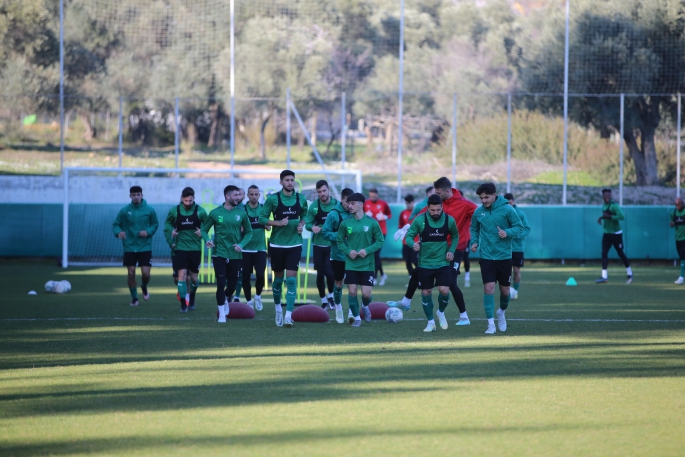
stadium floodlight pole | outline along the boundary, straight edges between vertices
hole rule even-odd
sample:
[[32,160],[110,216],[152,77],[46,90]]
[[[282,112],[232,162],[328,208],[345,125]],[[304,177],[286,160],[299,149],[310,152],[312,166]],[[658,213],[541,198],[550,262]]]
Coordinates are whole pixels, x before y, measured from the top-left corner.
[[563,151],[563,181],[562,204],[567,205],[567,182],[568,160],[568,85],[569,59],[570,7],[570,0],[566,0],[565,38],[564,65],[564,80],[563,111],[564,122]]
[[288,87],[286,90],[286,145],[287,151],[286,164],[286,168],[290,169],[291,155],[291,117],[290,104],[291,106],[290,97],[290,90]]
[[179,168],[179,130],[180,126],[179,117],[179,99],[177,96],[175,99],[175,109],[174,113],[175,125],[175,132],[174,136],[175,144],[175,168]]
[[456,168],[457,146],[457,94],[453,92],[453,115],[452,138],[452,183],[455,188],[456,186]]
[[676,159],[677,163],[676,170],[676,195],[679,199],[681,195],[680,189],[681,171],[681,95],[679,92],[677,95],[677,154]]
[[69,169],[65,167],[62,172],[63,180],[63,222],[62,245],[62,268],[68,268],[68,244],[69,222]]
[[60,0],[59,5],[59,13],[60,17],[59,20],[59,50],[60,54],[59,75],[59,91],[60,113],[60,170],[63,170],[64,166],[64,126],[65,122],[64,115],[64,7],[63,0]]
[[511,193],[511,156],[512,134],[512,114],[511,97],[511,93],[507,93],[507,98],[508,125],[507,140],[507,193]]
[[620,135],[619,144],[620,148],[619,153],[620,166],[619,189],[619,205],[623,206],[623,194],[624,172],[624,149],[623,145],[624,131],[624,95],[625,94],[621,93],[620,98]]
[[[346,155],[346,137],[347,133],[346,116],[346,94],[347,93],[343,92],[341,98],[341,132],[340,130],[341,138],[341,169],[344,170],[345,169]],[[343,174],[342,181],[342,188],[345,188],[345,178]]]
[[235,41],[234,18],[234,8],[235,0],[230,0],[230,106],[231,113],[230,124],[230,165],[231,171],[234,167],[235,151]]
[[119,168],[123,168],[123,98],[121,95],[119,98],[119,110],[118,123],[119,127],[118,138],[118,146],[119,164]]
[[403,129],[403,123],[402,119],[403,115],[403,80],[404,40],[404,9],[405,1],[401,0],[400,11],[400,26],[399,49],[399,70],[398,105],[398,172],[397,203],[401,203],[402,187],[402,151]]

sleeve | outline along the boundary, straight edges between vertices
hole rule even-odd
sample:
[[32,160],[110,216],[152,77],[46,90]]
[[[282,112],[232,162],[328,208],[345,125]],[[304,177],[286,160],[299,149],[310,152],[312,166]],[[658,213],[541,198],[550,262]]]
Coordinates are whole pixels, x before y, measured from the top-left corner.
[[392,213],[390,208],[386,201],[384,204],[383,212],[388,218],[389,220],[392,216]]
[[426,205],[416,212],[416,214],[412,213],[412,217],[411,215],[409,221],[411,224],[419,215],[424,214],[427,210],[427,205]]
[[450,242],[448,245],[448,251],[454,254],[456,250],[459,243],[459,234],[456,222],[450,215],[448,225],[450,237]]
[[411,245],[407,243],[408,246],[413,247],[415,237],[421,233],[423,229],[420,219],[414,219],[411,224],[409,229],[404,239],[411,241]]
[[198,215],[199,216],[201,223],[201,229],[200,227],[202,238],[205,242],[210,240],[208,230],[206,227],[206,224],[209,219],[208,213],[207,212],[204,208],[200,207],[199,206]]
[[169,211],[165,220],[164,225],[164,232],[165,238],[167,242],[170,247],[175,243],[172,237],[172,231],[174,230],[174,226],[176,221],[176,214],[175,207],[172,207]]
[[523,225],[520,218],[514,209],[510,207],[511,208],[507,213],[506,217],[511,227],[503,229],[507,233],[507,237],[514,238],[521,238],[521,234],[523,233]]
[[152,237],[157,231],[159,227],[159,224],[156,212],[154,208],[150,207],[150,225],[149,227],[145,229],[149,237]]
[[420,212],[423,208],[422,203],[424,202],[423,201],[416,204],[409,217],[409,221],[411,222]]
[[674,209],[671,213],[670,211],[669,218],[670,222],[675,222],[675,216],[676,210]]
[[376,222],[372,227],[373,236],[374,242],[372,245],[365,249],[368,255],[381,249],[384,243],[384,238],[379,224]]
[[624,215],[619,205],[615,204],[611,205],[613,206],[612,208],[615,212],[615,214],[610,218],[613,220],[624,220]]
[[331,211],[326,219],[321,232],[323,238],[328,241],[333,242],[337,242],[337,233],[339,225],[339,214],[337,210],[335,211]]
[[274,204],[274,199],[270,196],[266,198],[263,206],[258,220],[259,224],[266,226],[270,219],[272,213],[272,209]]
[[205,221],[203,222],[201,230],[203,234],[203,240],[204,238],[204,234],[207,234],[207,240],[205,241],[209,241],[209,232],[212,227],[214,224],[214,220],[211,211],[207,216]]
[[316,213],[317,204],[316,202],[309,206],[309,207],[306,213],[305,220],[305,229],[309,231],[311,231],[314,225]]
[[523,228],[522,232],[519,236],[519,238],[523,239],[524,238],[530,233],[531,229],[528,222],[527,217],[524,212],[520,212],[520,217]]
[[304,216],[299,218],[301,219],[301,220],[306,218],[308,211],[308,207],[309,207],[308,203],[306,199],[303,195],[300,195],[300,200],[302,211],[304,214]]
[[116,238],[121,231],[124,231],[122,224],[122,215],[124,211],[123,207],[118,213],[112,225],[113,232],[115,237]]
[[470,240],[471,246],[474,244],[480,244],[480,225],[476,218],[472,217],[471,221],[470,232]]
[[338,228],[336,240],[338,247],[347,257],[351,250],[348,245],[345,235],[346,230],[345,227],[345,222],[343,221]]
[[253,233],[252,227],[247,216],[242,218],[243,236],[241,240],[238,244],[241,248],[248,244],[251,239],[252,239]]

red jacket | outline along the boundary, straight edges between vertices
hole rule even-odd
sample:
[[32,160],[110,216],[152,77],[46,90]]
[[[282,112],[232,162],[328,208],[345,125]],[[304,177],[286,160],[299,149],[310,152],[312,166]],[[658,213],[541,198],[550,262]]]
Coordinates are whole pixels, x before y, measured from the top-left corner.
[[[410,224],[410,223],[409,219],[412,212],[412,211],[408,209],[404,209],[400,214],[398,224],[398,228],[400,229],[404,227],[405,225]],[[406,244],[406,239],[403,239],[403,244]]]
[[[454,218],[458,228],[459,236],[458,250],[465,250],[468,244],[470,236],[470,232],[471,218],[473,214],[478,206],[474,203],[464,197],[459,190],[452,188],[453,196],[443,202],[443,211]],[[428,207],[425,207],[419,214],[425,213]]]
[[391,211],[387,203],[379,198],[375,203],[369,199],[367,199],[364,204],[364,209],[363,207],[365,213],[369,211],[372,213],[372,217],[378,221],[381,231],[384,236],[387,235],[387,220],[378,220],[377,215],[381,214],[385,214],[388,219],[392,216]]

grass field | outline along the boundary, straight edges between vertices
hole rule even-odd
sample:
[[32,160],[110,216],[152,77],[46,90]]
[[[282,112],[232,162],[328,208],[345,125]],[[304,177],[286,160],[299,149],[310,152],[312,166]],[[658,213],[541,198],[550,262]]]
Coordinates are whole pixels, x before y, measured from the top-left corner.
[[[271,303],[253,320],[216,324],[213,286],[201,286],[196,312],[179,315],[169,269],[153,269],[152,299],[130,308],[124,268],[77,268],[62,270],[48,264],[4,261],[0,267],[7,294],[0,307],[0,456],[81,455],[380,456],[509,455],[582,456],[681,456],[685,454],[685,288],[673,284],[678,269],[663,267],[635,268],[635,282],[626,287],[622,267],[610,270],[611,283],[602,287],[593,283],[598,267],[574,268],[555,266],[526,267],[519,299],[508,308],[509,331],[486,337],[479,274],[475,263],[471,288],[463,289],[473,325],[457,328],[452,325],[458,314],[453,302],[448,309],[449,330],[422,334],[425,324],[418,295],[402,323],[371,322],[356,330],[340,324],[297,324],[293,329],[275,328]],[[401,298],[407,274],[398,262],[387,266],[392,278],[386,286],[375,288],[374,298],[380,301]],[[69,279],[74,289],[67,295],[50,295],[42,291],[48,279]],[[578,287],[563,286],[569,275],[578,279]]]

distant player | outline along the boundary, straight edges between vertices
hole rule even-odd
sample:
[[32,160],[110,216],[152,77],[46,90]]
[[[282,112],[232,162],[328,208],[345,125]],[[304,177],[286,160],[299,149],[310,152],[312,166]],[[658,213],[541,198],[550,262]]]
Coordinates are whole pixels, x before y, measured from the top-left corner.
[[[371,188],[369,191],[369,200],[366,200],[364,204],[364,211],[366,215],[375,219],[378,221],[381,231],[384,237],[387,235],[387,220],[392,217],[392,214],[389,205],[383,200],[379,198],[379,194],[377,188]],[[374,254],[375,259],[374,278],[374,285],[384,286],[388,276],[384,273],[381,258],[381,250],[377,250]],[[377,277],[380,272],[380,280],[377,282]]]
[[336,321],[341,324],[345,322],[342,308],[342,295],[343,281],[345,277],[345,255],[340,249],[337,244],[338,230],[341,222],[351,217],[347,200],[354,192],[352,189],[346,188],[341,191],[341,200],[331,211],[328,215],[321,231],[323,238],[331,242],[330,258],[334,277],[334,283],[333,298],[336,315]]
[[305,226],[305,228],[313,233],[312,241],[313,245],[314,267],[317,273],[316,280],[316,284],[321,302],[323,308],[334,309],[334,300],[333,296],[334,286],[334,274],[332,268],[330,257],[331,253],[331,242],[324,238],[321,232],[323,226],[331,210],[338,204],[337,200],[331,197],[329,187],[327,181],[323,180],[319,180],[316,184],[318,199],[312,203],[307,212]]
[[485,334],[492,334],[496,332],[494,322],[494,298],[495,282],[499,283],[500,295],[500,306],[497,312],[499,330],[505,332],[507,328],[505,313],[509,303],[512,263],[512,240],[520,235],[524,229],[519,217],[513,207],[509,205],[507,200],[502,197],[497,196],[495,184],[488,182],[480,185],[476,192],[482,201],[482,206],[478,207],[473,215],[471,225],[471,251],[475,252],[480,249],[480,259],[481,273],[484,286],[484,306],[488,324]]
[[[260,191],[256,185],[251,185],[247,191],[248,201],[244,206],[248,219],[251,225],[253,234],[250,240],[244,247],[242,251],[242,285],[248,305],[255,308],[257,311],[261,311],[263,307],[261,296],[265,283],[265,273],[267,261],[267,254],[265,232],[272,229],[259,223],[259,219],[263,205],[259,203]],[[254,271],[255,277],[255,295],[253,300],[251,293],[251,276]]]
[[208,234],[210,229],[214,226],[214,239],[209,241],[208,236],[206,246],[213,249],[212,260],[217,283],[216,298],[219,313],[218,322],[225,323],[230,310],[228,300],[236,289],[238,282],[238,277],[242,264],[242,250],[250,241],[252,237],[252,229],[245,210],[238,207],[240,201],[238,188],[232,184],[224,188],[225,202],[210,212],[206,222],[203,227],[203,235]]
[[[418,254],[411,246],[407,245],[406,238],[402,240],[402,255],[409,277],[413,275],[415,269],[418,265]],[[398,227],[400,229],[406,225],[410,224],[410,217],[415,205],[414,195],[408,194],[405,198],[406,209],[401,212],[399,216]]]
[[124,253],[123,260],[123,266],[127,267],[127,280],[132,300],[130,306],[138,306],[139,302],[137,293],[136,272],[136,266],[140,267],[142,279],[141,291],[145,300],[149,300],[148,284],[150,280],[152,239],[158,228],[159,224],[155,210],[143,199],[142,187],[133,185],[130,190],[131,203],[120,210],[113,223],[113,230],[114,236],[122,240]]
[[[277,326],[293,327],[293,321],[291,316],[297,295],[297,273],[302,253],[302,233],[308,208],[306,198],[295,191],[295,173],[290,170],[283,170],[280,174],[281,190],[267,197],[260,215],[259,223],[265,226],[271,226],[273,231],[269,243],[269,254],[273,273],[275,278],[272,286],[275,308],[275,321]],[[285,320],[283,317],[281,299],[284,276],[287,291],[286,296],[286,309]],[[273,214],[273,220],[269,219]]]
[[602,252],[602,276],[594,282],[599,283],[608,283],[608,265],[609,261],[608,256],[609,250],[613,246],[621,259],[626,269],[627,277],[626,284],[630,284],[633,279],[633,275],[629,260],[623,251],[624,247],[621,227],[619,221],[624,220],[624,216],[618,204],[612,200],[612,193],[610,189],[603,189],[602,192],[604,203],[602,207],[602,215],[597,221],[598,224],[603,225]]
[[428,199],[431,195],[435,194],[434,186],[430,186],[425,189],[426,198],[415,204],[409,219],[410,222],[414,220],[415,217],[419,214],[425,209],[427,205]]
[[[182,192],[180,204],[170,209],[165,220],[165,233],[170,232],[171,247],[174,251],[174,258],[175,268],[178,273],[178,294],[181,304],[181,312],[184,313],[195,308],[195,296],[199,283],[198,277],[203,245],[203,239],[208,239],[207,232],[203,233],[202,228],[208,218],[206,211],[195,203],[195,192],[191,187],[185,187]],[[190,290],[188,303],[186,301],[188,276],[190,280]]]
[[[235,294],[232,298],[232,302],[240,302],[241,288],[242,283],[243,285],[243,275],[242,269],[238,276],[238,286],[236,289]],[[242,209],[244,209],[246,204],[244,203],[245,195],[245,191],[243,188],[239,188],[239,193],[238,198],[239,203],[235,206]]]
[[[454,256],[459,240],[459,233],[454,219],[443,212],[443,202],[438,195],[432,195],[428,200],[427,211],[415,218],[406,234],[412,245],[412,249],[418,253],[418,284],[422,292],[422,304],[428,322],[424,332],[436,332],[436,327],[433,314],[434,305],[432,295],[433,286],[438,288],[438,308],[437,315],[442,329],[448,329],[448,324],[444,313],[449,301],[451,278],[450,266],[454,260]],[[418,236],[420,241],[413,241]]]
[[347,319],[352,327],[359,327],[361,322],[358,298],[358,285],[361,285],[362,293],[362,313],[365,321],[371,322],[371,313],[368,307],[371,301],[374,277],[374,258],[372,254],[382,248],[384,240],[378,221],[365,214],[364,209],[365,197],[360,193],[354,193],[347,198],[348,209],[352,217],[342,221],[338,229],[337,242],[339,248],[345,255],[345,282],[348,286],[348,304],[353,316]]
[[523,226],[523,230],[520,236],[512,240],[512,253],[513,275],[513,284],[510,290],[510,298],[515,300],[518,296],[518,291],[520,287],[521,277],[521,269],[524,265],[524,258],[525,240],[531,229],[526,216],[524,212],[515,204],[514,194],[508,193],[503,196],[515,210],[520,219]]
[[675,236],[676,248],[680,261],[680,276],[675,282],[675,284],[683,284],[685,281],[685,210],[685,204],[681,198],[676,198],[675,203],[675,208],[670,216],[670,227],[675,227]]

